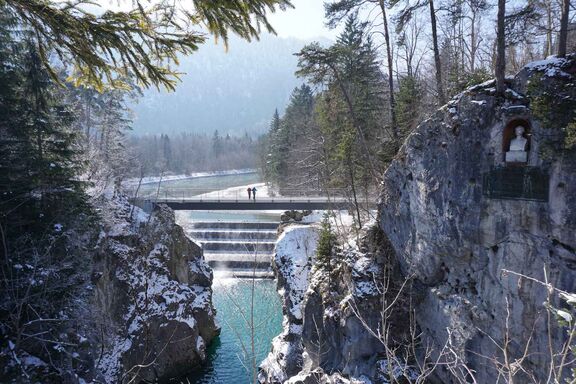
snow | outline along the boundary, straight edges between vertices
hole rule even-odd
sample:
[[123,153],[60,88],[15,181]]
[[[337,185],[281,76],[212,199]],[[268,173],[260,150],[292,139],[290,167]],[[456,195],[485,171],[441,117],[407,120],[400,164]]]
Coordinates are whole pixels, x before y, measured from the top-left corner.
[[275,382],[285,382],[287,378],[283,369],[286,367],[286,359],[289,355],[292,344],[286,341],[288,337],[288,333],[285,329],[281,334],[275,337],[272,341],[271,352],[267,357],[259,366],[266,371],[269,376],[275,379]]
[[[141,184],[151,184],[161,182],[159,181],[165,182],[189,179],[209,177],[222,176],[233,175],[250,174],[258,172],[254,169],[237,169],[233,170],[216,171],[202,172],[198,172],[192,173],[188,175],[183,174],[179,175],[152,176],[142,178]],[[140,182],[140,178],[132,178],[125,181],[125,185],[138,185]]]
[[22,365],[26,366],[39,367],[44,367],[48,365],[44,362],[44,361],[39,358],[35,356],[28,355],[23,357],[22,356],[21,361]]
[[206,346],[204,339],[199,335],[197,338],[196,343],[196,350],[202,353],[204,353]]
[[415,368],[403,362],[399,359],[391,359],[393,360],[384,359],[377,361],[377,376],[379,380],[383,383],[389,383],[389,375],[393,375],[393,382],[397,382],[400,378],[406,378],[408,382],[413,382],[417,381],[419,376],[420,376]]
[[479,84],[478,84],[473,87],[473,89],[477,89],[482,88],[493,86],[495,83],[495,79],[491,79]]
[[308,287],[308,276],[316,250],[317,244],[319,237],[317,226],[303,225],[289,225],[280,236],[276,245],[276,250],[275,261],[280,273],[283,275],[287,282],[287,292],[290,300],[291,306],[288,310],[297,319],[302,319],[302,310],[301,306],[303,297]]
[[108,231],[100,235],[101,239],[126,235],[135,234],[143,223],[147,223],[149,220],[149,215],[142,209],[129,203],[125,196],[109,197],[107,210],[113,212],[113,216],[108,218],[108,224],[110,228]]
[[561,68],[567,64],[567,59],[563,58],[559,58],[554,56],[550,56],[543,60],[532,62],[526,65],[525,68],[529,70],[536,71],[540,71],[544,72],[544,75],[548,77],[561,77],[572,78],[572,76],[566,72],[564,72]]
[[508,88],[505,92],[507,96],[520,100],[525,98],[525,97],[512,89]]
[[54,225],[54,231],[57,232],[61,232],[63,228],[63,225],[58,223]]
[[119,373],[121,369],[121,361],[122,355],[132,347],[132,341],[128,338],[116,337],[112,345],[112,349],[106,353],[102,355],[97,366],[99,370],[103,373],[105,383],[112,383],[117,381]]
[[378,295],[379,293],[378,289],[376,285],[373,281],[358,281],[360,282],[355,282],[354,287],[354,295],[358,298],[373,297]]
[[471,100],[471,103],[482,106],[487,104],[486,100]]
[[303,217],[302,222],[307,223],[314,223],[321,222],[323,219],[326,211],[320,210],[313,210],[312,213]]

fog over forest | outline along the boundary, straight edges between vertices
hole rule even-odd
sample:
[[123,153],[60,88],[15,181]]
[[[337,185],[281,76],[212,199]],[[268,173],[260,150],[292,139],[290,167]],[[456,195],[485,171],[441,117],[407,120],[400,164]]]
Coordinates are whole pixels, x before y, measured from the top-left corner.
[[215,44],[213,40],[202,46],[196,54],[182,58],[177,71],[184,73],[174,93],[153,88],[146,90],[136,103],[131,105],[135,118],[133,126],[135,134],[171,134],[183,132],[212,134],[217,129],[223,136],[227,134],[241,136],[247,133],[253,136],[261,134],[267,131],[273,112],[277,108],[282,112],[288,101],[291,91],[303,82],[294,75],[297,68],[297,58],[293,55],[310,42],[291,38],[285,38],[269,35],[262,35],[261,39],[250,43],[236,37],[231,37],[227,51],[222,43]]

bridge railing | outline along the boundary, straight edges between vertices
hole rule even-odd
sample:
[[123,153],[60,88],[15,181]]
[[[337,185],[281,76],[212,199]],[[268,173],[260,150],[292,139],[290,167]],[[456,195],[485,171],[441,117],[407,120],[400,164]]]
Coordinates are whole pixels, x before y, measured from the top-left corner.
[[[204,188],[162,188],[158,190],[141,190],[136,193],[135,187],[123,190],[127,195],[133,198],[157,201],[236,201],[249,201],[247,190],[223,190],[211,191]],[[276,201],[324,201],[328,200],[341,201],[345,199],[346,191],[342,189],[332,189],[325,191],[304,191],[295,189],[293,190],[283,190],[282,195],[274,194],[271,193],[267,195],[257,191],[255,200]]]

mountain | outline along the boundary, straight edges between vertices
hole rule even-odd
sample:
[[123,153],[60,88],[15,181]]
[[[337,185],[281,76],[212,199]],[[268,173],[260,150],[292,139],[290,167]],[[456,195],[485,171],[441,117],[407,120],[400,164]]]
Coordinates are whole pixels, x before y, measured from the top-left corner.
[[135,113],[134,133],[141,134],[189,132],[198,133],[218,131],[222,134],[241,135],[245,133],[256,135],[265,132],[275,109],[281,111],[286,104],[293,89],[303,82],[293,74],[297,68],[297,57],[293,56],[308,42],[291,38],[281,38],[270,35],[263,35],[260,41],[247,42],[238,38],[230,38],[228,52],[222,43],[216,44],[211,40],[204,44],[198,52],[181,59],[178,71],[184,72],[175,92],[159,91],[155,88],[146,90],[143,96],[131,107]]

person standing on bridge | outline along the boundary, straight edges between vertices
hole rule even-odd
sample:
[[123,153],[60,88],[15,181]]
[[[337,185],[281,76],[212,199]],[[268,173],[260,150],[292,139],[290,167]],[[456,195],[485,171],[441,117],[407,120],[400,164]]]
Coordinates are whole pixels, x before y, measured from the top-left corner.
[[248,196],[249,201],[251,198],[252,189],[249,187],[247,188]]
[[256,199],[256,192],[257,190],[254,186],[252,189],[253,200],[255,201]]

